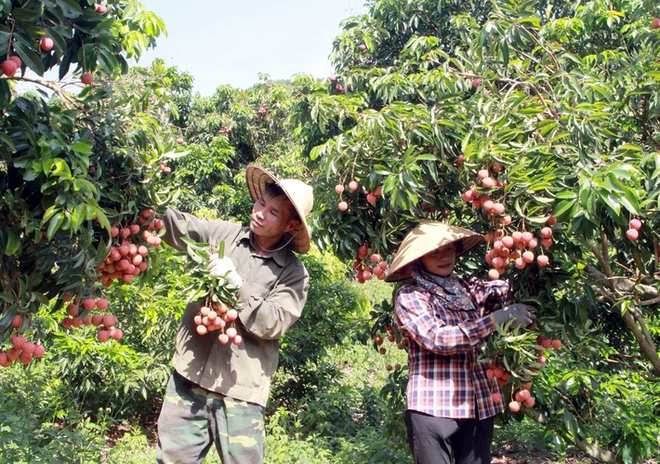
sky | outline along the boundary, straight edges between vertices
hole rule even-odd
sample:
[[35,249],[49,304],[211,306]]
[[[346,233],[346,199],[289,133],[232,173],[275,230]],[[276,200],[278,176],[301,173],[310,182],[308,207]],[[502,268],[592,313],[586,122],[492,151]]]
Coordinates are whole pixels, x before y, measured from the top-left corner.
[[156,48],[143,54],[137,65],[147,66],[156,58],[162,58],[168,66],[176,66],[179,71],[191,74],[194,78],[194,91],[204,96],[211,96],[220,84],[246,89],[259,81],[259,73],[267,74],[274,80],[291,78],[294,74],[305,73],[321,78],[333,74],[333,68],[328,58],[332,50],[333,39],[341,33],[340,22],[350,16],[365,14],[367,10],[362,0],[140,0],[145,9],[152,11],[163,19],[169,36],[159,38]]

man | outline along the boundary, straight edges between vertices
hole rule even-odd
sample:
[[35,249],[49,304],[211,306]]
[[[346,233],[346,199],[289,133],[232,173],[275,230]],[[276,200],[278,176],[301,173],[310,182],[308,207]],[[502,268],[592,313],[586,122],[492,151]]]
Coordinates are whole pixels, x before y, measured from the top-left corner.
[[185,310],[176,339],[176,348],[173,360],[174,371],[166,389],[163,405],[158,422],[159,437],[156,458],[158,463],[201,463],[214,442],[223,463],[262,463],[265,450],[264,410],[269,394],[271,378],[278,364],[278,339],[299,319],[307,297],[309,276],[304,266],[293,252],[305,254],[310,248],[309,229],[305,219],[313,205],[312,187],[293,179],[278,180],[273,174],[256,165],[249,165],[246,170],[247,187],[254,202],[249,227],[241,227],[225,221],[200,219],[169,208],[164,217],[166,233],[163,240],[175,249],[186,250],[181,237],[187,237],[198,242],[225,242],[225,256],[221,259],[214,255],[207,266],[213,275],[222,276],[238,288],[238,296],[242,304],[237,322],[243,342],[239,344],[221,344],[214,334],[198,335],[194,318],[200,308],[199,302],[190,302]]

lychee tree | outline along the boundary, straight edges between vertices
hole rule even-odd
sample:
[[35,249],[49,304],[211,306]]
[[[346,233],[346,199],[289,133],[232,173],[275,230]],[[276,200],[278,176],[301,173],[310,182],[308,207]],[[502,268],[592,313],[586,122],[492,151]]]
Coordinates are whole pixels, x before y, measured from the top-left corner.
[[[0,366],[19,360],[26,364],[44,351],[38,347],[42,339],[32,322],[33,317],[43,305],[62,313],[64,329],[92,323],[92,313],[108,309],[103,290],[118,278],[126,284],[147,270],[149,263],[149,246],[159,245],[157,212],[169,199],[167,174],[163,168],[166,154],[175,148],[173,135],[162,129],[170,111],[166,94],[156,101],[150,100],[148,91],[166,86],[163,80],[152,82],[146,92],[119,79],[128,69],[128,59],[137,58],[165,30],[161,20],[134,1],[8,1],[0,2],[0,57],[21,63],[19,68],[0,77],[0,308]],[[119,339],[122,334],[113,317],[100,318],[98,340]],[[15,80],[35,84],[34,90],[18,96],[13,90]],[[60,80],[44,77],[47,71],[59,73]],[[83,79],[82,73],[95,73],[93,80]]]
[[[320,83],[301,75],[296,82],[299,98],[294,113],[299,135],[321,177],[315,193],[322,210],[316,217],[316,241],[354,264],[355,278],[363,281],[375,275],[367,256],[391,257],[407,230],[421,218],[433,218],[472,228],[486,235],[487,245],[461,263],[461,272],[511,280],[514,299],[534,303],[540,311],[535,330],[491,337],[484,358],[510,374],[500,382],[505,386],[504,405],[512,403],[505,419],[525,414],[546,425],[560,437],[604,462],[629,461],[650,456],[658,446],[657,394],[660,371],[658,324],[659,287],[658,202],[660,158],[658,147],[658,74],[656,57],[660,42],[654,19],[659,13],[652,2],[570,1],[519,2],[423,1],[372,0],[367,15],[344,20],[344,29],[333,45],[336,74]],[[385,302],[375,321],[376,332],[389,323],[391,310]],[[531,388],[536,401],[527,401],[526,387]]]

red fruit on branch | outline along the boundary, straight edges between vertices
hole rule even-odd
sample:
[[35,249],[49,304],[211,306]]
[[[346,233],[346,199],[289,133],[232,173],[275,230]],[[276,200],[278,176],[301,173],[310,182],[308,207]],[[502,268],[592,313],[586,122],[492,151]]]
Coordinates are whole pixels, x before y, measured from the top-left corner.
[[639,233],[636,229],[632,228],[626,231],[626,237],[631,240],[635,240],[639,237]]
[[13,77],[15,74],[19,66],[13,60],[9,59],[5,61],[1,64],[3,74],[4,74],[9,77]]
[[491,269],[490,271],[489,269],[488,275],[491,280],[495,280],[499,279],[500,275],[499,271],[496,269]]
[[45,51],[49,51],[53,49],[54,45],[54,44],[53,40],[49,37],[43,37],[39,42],[41,49]]
[[629,221],[629,225],[631,229],[639,230],[641,228],[642,224],[642,222],[638,219],[632,219]]
[[107,342],[110,337],[110,335],[111,331],[107,329],[103,328],[98,331],[97,336],[98,341],[102,343]]
[[21,315],[16,315],[12,318],[11,325],[12,327],[16,329],[20,329],[22,327],[23,323],[23,316]]
[[537,258],[537,263],[541,266],[543,267],[548,265],[549,261],[549,260],[548,256],[544,255],[539,255]]
[[43,345],[36,345],[34,351],[33,356],[36,358],[42,358],[45,353],[45,349]]
[[93,81],[93,76],[91,73],[87,72],[86,72],[81,75],[81,82],[86,85],[90,85]]

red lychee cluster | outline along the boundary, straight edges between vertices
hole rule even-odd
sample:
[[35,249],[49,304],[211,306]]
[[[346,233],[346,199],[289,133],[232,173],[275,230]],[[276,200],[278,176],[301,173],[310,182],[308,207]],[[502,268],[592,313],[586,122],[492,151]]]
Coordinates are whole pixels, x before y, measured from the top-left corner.
[[[547,255],[543,254],[543,248],[548,248],[553,245],[552,234],[553,232],[551,227],[547,226],[540,230],[541,255],[534,252],[539,246],[539,240],[535,235],[528,231],[515,231],[509,235],[505,235],[504,230],[500,229],[491,234],[485,234],[486,241],[493,246],[487,254],[485,259],[487,263],[493,267],[488,274],[491,279],[495,280],[500,278],[504,273],[506,268],[510,263],[514,264],[516,268],[522,270],[528,265],[536,261],[539,266],[543,267],[549,265],[549,259]],[[548,223],[555,223],[556,219],[551,216]]]
[[629,221],[629,228],[626,232],[626,237],[631,240],[636,240],[639,236],[639,230],[640,230],[642,226],[642,222],[638,219],[634,218]]
[[101,274],[99,280],[108,288],[114,280],[120,280],[125,283],[130,283],[134,277],[147,270],[148,266],[146,259],[149,252],[147,245],[155,247],[160,246],[161,238],[153,231],[163,229],[164,225],[162,219],[154,219],[154,210],[146,209],[139,214],[138,224],[124,224],[121,228],[116,226],[111,227],[111,236],[113,240],[108,256],[98,268]]
[[334,89],[337,93],[341,94],[345,93],[348,89],[338,82],[339,78],[337,76],[333,75],[329,77],[330,85],[329,89],[331,93]]
[[[516,388],[512,388],[513,396],[512,400],[508,404],[508,408],[513,412],[519,412],[522,406],[533,407],[535,403],[535,399],[531,394],[532,380],[517,381],[520,385]],[[538,357],[536,361],[537,366],[541,367],[546,364],[547,359],[544,353],[549,349],[560,349],[563,343],[558,339],[550,339],[541,335],[537,339],[538,347],[534,349]],[[494,362],[486,372],[486,376],[490,379],[495,379],[500,386],[502,387],[509,383],[514,378],[511,372],[503,368]],[[502,402],[502,395],[498,392],[492,394],[493,401],[497,403]],[[532,369],[532,372],[538,372],[538,369]]]
[[[4,351],[0,349],[0,367],[9,367],[14,361],[18,361],[25,365],[30,364],[34,358],[41,358],[45,354],[45,350],[44,346],[25,339],[25,337],[19,333],[14,333],[10,339],[12,347]],[[18,331],[23,327],[24,319],[22,315],[15,315],[12,319],[11,326]]]
[[[500,279],[509,263],[514,263],[517,269],[524,269],[527,265],[536,261],[539,266],[548,266],[549,258],[544,252],[544,248],[549,248],[553,243],[552,236],[553,232],[552,227],[558,221],[555,217],[549,216],[546,226],[540,229],[538,238],[532,232],[524,230],[512,232],[509,236],[503,229],[512,223],[513,219],[506,211],[504,203],[492,199],[490,195],[479,193],[476,186],[462,193],[462,200],[470,203],[476,208],[481,208],[486,211],[490,220],[495,222],[499,228],[492,233],[485,236],[486,240],[492,247],[486,257],[486,262],[493,267],[488,274],[491,279]],[[506,181],[500,182],[497,177],[503,168],[499,163],[494,163],[489,169],[481,169],[477,173],[482,189],[503,189],[506,185]]]
[[[343,184],[340,183],[335,186],[335,191],[340,197],[340,201],[338,204],[338,209],[343,212],[348,210],[349,206],[348,202],[343,199],[343,195],[346,189]],[[371,204],[375,204],[378,198],[382,193],[382,187],[378,186],[372,191],[365,191],[366,199],[367,203]],[[359,183],[355,180],[349,181],[348,187],[351,192],[356,192],[359,188]]]
[[62,320],[63,327],[67,329],[83,326],[92,326],[99,327],[97,334],[97,338],[99,342],[106,342],[111,338],[118,341],[122,339],[123,335],[123,331],[115,326],[117,322],[116,316],[109,314],[91,313],[96,309],[103,312],[108,308],[109,304],[108,300],[103,297],[97,299],[90,297],[82,299],[76,297],[66,308],[67,317]]
[[[359,283],[364,283],[375,276],[378,280],[384,280],[387,274],[388,264],[379,254],[375,253],[369,254],[369,243],[365,241],[365,244],[360,247],[355,257],[355,261],[352,268],[357,272],[356,278]],[[369,262],[367,262],[367,258],[369,255]]]
[[201,307],[199,313],[193,318],[196,325],[196,330],[199,335],[205,335],[210,332],[218,330],[222,332],[218,336],[218,341],[222,344],[227,344],[230,342],[236,345],[242,344],[242,336],[238,332],[235,322],[238,317],[238,310],[230,308],[222,302],[213,306],[207,302],[207,305]]
[[[397,342],[396,336],[394,332],[394,328],[390,324],[385,327],[386,334],[377,333],[373,336],[373,340],[375,344],[378,348],[378,350],[381,355],[385,355],[388,349],[382,346],[385,340],[391,343],[396,344],[396,348],[402,350],[406,348],[406,346],[409,342],[407,338],[402,338],[400,342]],[[394,366],[389,364],[385,366],[387,371],[397,370],[401,370],[402,366],[397,362]]]

